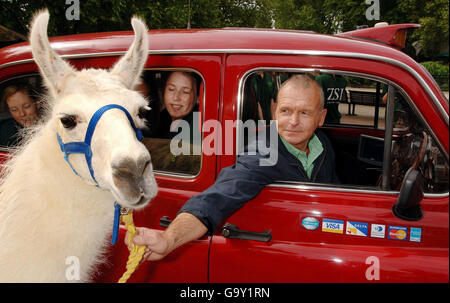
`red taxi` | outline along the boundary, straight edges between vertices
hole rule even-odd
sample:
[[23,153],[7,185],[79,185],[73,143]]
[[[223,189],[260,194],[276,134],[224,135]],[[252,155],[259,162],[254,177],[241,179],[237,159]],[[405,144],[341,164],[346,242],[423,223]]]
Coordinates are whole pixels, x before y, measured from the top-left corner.
[[[170,71],[185,71],[195,74],[198,80],[199,123],[204,126],[211,121],[202,131],[203,153],[172,158],[159,139],[147,134],[144,143],[150,149],[159,187],[158,195],[145,209],[134,214],[136,225],[164,230],[188,199],[210,187],[223,167],[234,165],[246,133],[238,127],[226,127],[226,121],[261,120],[260,102],[254,90],[266,79],[275,93],[283,80],[293,74],[306,73],[313,77],[324,75],[345,78],[345,88],[335,95],[341,117],[339,123],[327,123],[321,128],[331,140],[336,156],[336,168],[341,184],[326,184],[291,182],[277,182],[264,188],[259,195],[225,220],[212,236],[204,236],[177,249],[161,261],[143,263],[128,281],[135,282],[449,282],[449,103],[431,75],[419,64],[395,47],[401,46],[404,27],[395,27],[388,38],[355,33],[328,36],[309,32],[253,29],[169,30],[149,31],[149,54],[143,78],[149,87],[148,93],[151,107],[150,125],[158,123],[163,84]],[[66,36],[50,39],[52,48],[77,68],[108,68],[127,50],[133,39],[133,32],[117,32]],[[42,94],[41,80],[28,43],[22,43],[0,49],[0,90],[17,81],[24,81],[31,85],[38,96]],[[110,248],[108,263],[99,270],[97,281],[115,282],[123,274],[129,253],[123,242],[125,231],[121,229],[119,242]],[[11,118],[6,110],[0,114],[0,133],[4,122]],[[277,97],[266,99],[272,107]],[[6,148],[0,156],[8,157]],[[204,152],[212,147],[215,152]]]

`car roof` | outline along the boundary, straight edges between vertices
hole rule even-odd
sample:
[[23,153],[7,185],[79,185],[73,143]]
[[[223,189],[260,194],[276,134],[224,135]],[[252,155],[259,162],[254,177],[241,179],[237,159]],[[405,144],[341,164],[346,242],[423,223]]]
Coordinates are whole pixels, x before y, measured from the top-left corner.
[[[386,57],[411,64],[413,60],[408,56],[394,48],[372,41],[366,41],[351,37],[326,35],[309,32],[286,30],[234,28],[224,28],[222,29],[203,29],[153,30],[149,31],[149,50],[153,53],[173,53],[186,51],[195,52],[216,52],[220,53],[241,52],[247,52],[251,50],[256,50],[268,52],[275,51],[287,51],[291,50],[347,52],[369,54]],[[131,30],[121,32],[110,32],[70,35],[50,38],[51,46],[61,55],[70,57],[76,55],[122,52],[126,51],[132,42],[134,34]],[[5,63],[32,58],[29,42],[24,42],[0,49],[0,67]]]

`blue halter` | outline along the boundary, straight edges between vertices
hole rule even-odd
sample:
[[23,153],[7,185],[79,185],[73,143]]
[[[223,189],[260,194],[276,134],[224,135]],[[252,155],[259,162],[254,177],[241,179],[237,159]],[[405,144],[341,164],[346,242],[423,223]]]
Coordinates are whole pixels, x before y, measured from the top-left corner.
[[143,136],[141,130],[136,127],[131,116],[127,110],[123,107],[119,105],[115,104],[110,104],[102,107],[96,111],[89,122],[85,137],[84,142],[75,142],[63,143],[58,133],[57,135],[57,139],[59,143],[61,150],[64,154],[64,158],[76,175],[79,175],[73,167],[70,162],[68,158],[68,154],[84,154],[88,167],[90,174],[96,185],[98,187],[98,183],[94,176],[94,172],[92,168],[92,158],[91,141],[97,124],[102,115],[107,111],[114,108],[122,110],[126,115],[136,134],[138,141],[142,140]]
[[[97,124],[102,115],[107,111],[111,109],[120,109],[125,113],[136,134],[137,140],[142,141],[143,137],[141,130],[136,127],[132,118],[128,111],[122,106],[115,104],[110,104],[102,107],[94,113],[88,125],[85,137],[84,142],[75,142],[63,143],[58,133],[57,135],[57,139],[59,143],[61,150],[64,154],[64,158],[76,175],[80,176],[72,166],[68,158],[68,154],[84,154],[90,174],[96,185],[95,186],[99,188],[98,182],[95,178],[93,169],[92,168],[92,158],[91,141]],[[114,244],[117,242],[118,234],[120,210],[120,204],[115,203],[114,221],[113,228],[113,233],[111,243]]]

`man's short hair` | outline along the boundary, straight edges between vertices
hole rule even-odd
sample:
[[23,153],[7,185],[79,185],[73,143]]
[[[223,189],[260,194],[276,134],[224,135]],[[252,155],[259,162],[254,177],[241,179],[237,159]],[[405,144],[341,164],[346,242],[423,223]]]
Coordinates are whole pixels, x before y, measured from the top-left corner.
[[[285,85],[286,85],[291,82],[296,82],[294,83],[300,84],[301,87],[305,89],[310,88],[315,85],[317,88],[319,92],[320,104],[320,110],[324,109],[325,103],[325,99],[323,90],[320,84],[315,80],[311,78],[311,77],[304,74],[294,74],[282,84],[278,92],[279,95],[279,93]],[[278,100],[278,95],[277,98]]]

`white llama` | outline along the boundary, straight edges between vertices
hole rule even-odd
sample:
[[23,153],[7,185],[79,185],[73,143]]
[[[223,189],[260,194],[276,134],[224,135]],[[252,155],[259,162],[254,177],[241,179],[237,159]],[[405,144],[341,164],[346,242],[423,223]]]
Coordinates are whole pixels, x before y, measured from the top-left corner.
[[[0,282],[70,282],[77,277],[74,265],[80,265],[79,282],[90,281],[97,265],[101,262],[112,230],[115,200],[124,207],[135,209],[143,208],[157,193],[157,185],[154,178],[149,152],[138,139],[133,123],[138,127],[142,127],[144,122],[139,116],[140,109],[147,108],[147,103],[141,95],[132,90],[137,83],[148,54],[148,39],[146,25],[136,17],[131,20],[136,38],[127,53],[120,59],[110,71],[92,69],[77,71],[51,49],[47,38],[48,12],[42,11],[36,15],[32,22],[30,41],[34,59],[39,68],[49,92],[46,119],[29,134],[24,144],[7,164],[3,172],[0,187]],[[104,112],[99,119],[92,138],[90,149],[92,153],[91,168],[84,154],[67,154],[67,162],[57,139],[66,144],[70,142],[83,142],[91,118],[97,110],[109,104],[119,105]]]

